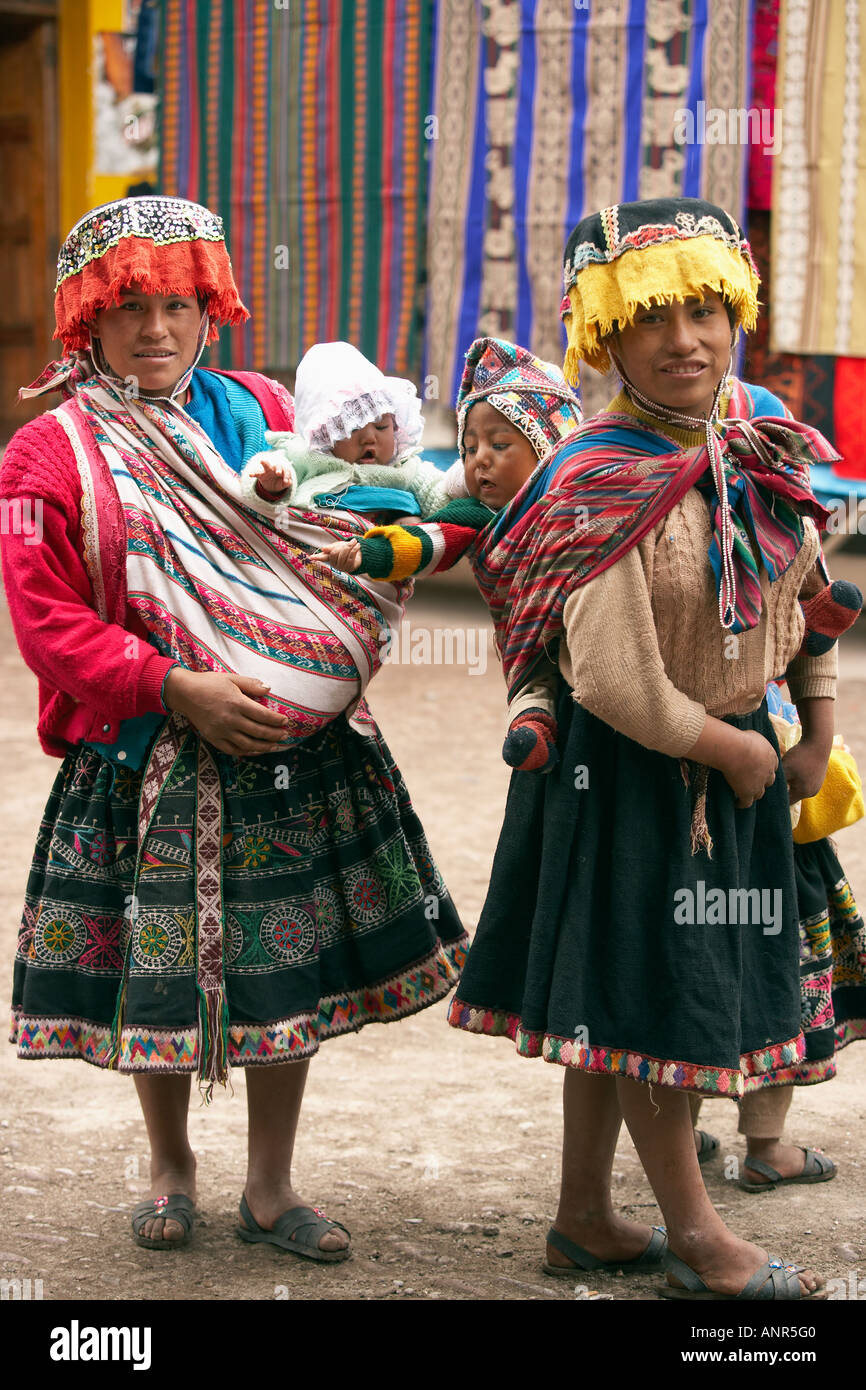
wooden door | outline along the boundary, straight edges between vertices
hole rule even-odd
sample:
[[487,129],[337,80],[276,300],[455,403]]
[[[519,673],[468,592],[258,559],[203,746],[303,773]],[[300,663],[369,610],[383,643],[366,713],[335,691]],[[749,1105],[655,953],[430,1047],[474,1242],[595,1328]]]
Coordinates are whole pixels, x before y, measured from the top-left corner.
[[47,14],[51,6],[6,5],[0,0],[0,447],[21,423],[57,401],[44,399],[24,405],[17,404],[17,387],[28,384],[57,352],[59,344],[53,342],[53,293],[57,247],[57,186],[55,67],[56,24]]

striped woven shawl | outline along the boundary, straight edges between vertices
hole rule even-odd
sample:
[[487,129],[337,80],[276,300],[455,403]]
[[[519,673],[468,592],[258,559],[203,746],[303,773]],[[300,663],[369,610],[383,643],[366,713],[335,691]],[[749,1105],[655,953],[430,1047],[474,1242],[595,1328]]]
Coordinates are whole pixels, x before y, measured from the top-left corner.
[[[513,502],[481,538],[472,559],[475,576],[492,614],[510,696],[528,680],[537,661],[561,631],[563,607],[570,593],[612,565],[654,528],[694,485],[708,495],[715,530],[708,558],[718,577],[720,562],[719,504],[712,483],[706,444],[687,448],[629,415],[603,411],[577,429],[535,473]],[[789,419],[755,416],[752,396],[744,384],[734,381],[727,418],[720,422],[725,473],[734,524],[733,560],[737,591],[735,632],[756,626],[761,613],[760,563],[774,582],[787,568],[802,543],[802,516],[811,516],[822,530],[828,515],[811,494],[809,464],[839,457],[819,432]]]

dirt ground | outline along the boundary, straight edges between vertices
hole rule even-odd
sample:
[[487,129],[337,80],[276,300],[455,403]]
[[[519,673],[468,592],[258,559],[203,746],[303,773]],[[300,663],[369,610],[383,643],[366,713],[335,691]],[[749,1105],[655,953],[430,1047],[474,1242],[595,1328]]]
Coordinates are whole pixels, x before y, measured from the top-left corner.
[[[244,1071],[232,1073],[232,1093],[219,1094],[208,1109],[193,1103],[190,1128],[199,1163],[201,1221],[191,1245],[169,1256],[137,1248],[131,1237],[127,1212],[145,1192],[147,1146],[131,1080],[78,1063],[24,1064],[9,1046],[0,1048],[0,1277],[41,1280],[44,1300],[161,1299],[573,1300],[594,1291],[622,1299],[650,1299],[661,1277],[592,1276],[554,1281],[541,1273],[545,1233],[555,1210],[561,1133],[559,1068],[519,1058],[506,1040],[471,1037],[446,1027],[444,1002],[413,1018],[326,1043],[311,1067],[296,1156],[296,1182],[301,1193],[351,1228],[354,1257],[343,1265],[320,1266],[237,1240],[234,1230],[245,1172]],[[407,781],[442,872],[467,926],[473,930],[481,908],[502,815],[508,772],[500,757],[505,700],[501,675],[489,645],[485,670],[472,675],[466,664],[391,664],[376,678],[369,700]],[[866,1114],[866,1045],[842,1054],[837,1080],[798,1092],[791,1114],[788,1137],[826,1150],[840,1165],[835,1182],[750,1197],[729,1180],[744,1152],[731,1102],[707,1102],[702,1122],[721,1138],[721,1159],[704,1170],[711,1197],[733,1229],[787,1259],[808,1263],[831,1280],[866,1277],[866,1158],[861,1152]],[[0,1000],[9,1001],[14,942],[35,831],[58,763],[42,755],[35,737],[35,680],[22,665],[4,608],[0,614],[0,730],[5,748],[0,819]],[[407,610],[413,629],[487,629],[486,613],[464,574],[426,583]],[[844,641],[837,724],[866,770],[866,624]],[[654,1224],[661,1218],[630,1142],[622,1138],[614,1167],[615,1200],[625,1214]],[[838,852],[862,905],[866,902],[866,821],[838,836]],[[840,554],[833,573],[864,582],[865,558]]]

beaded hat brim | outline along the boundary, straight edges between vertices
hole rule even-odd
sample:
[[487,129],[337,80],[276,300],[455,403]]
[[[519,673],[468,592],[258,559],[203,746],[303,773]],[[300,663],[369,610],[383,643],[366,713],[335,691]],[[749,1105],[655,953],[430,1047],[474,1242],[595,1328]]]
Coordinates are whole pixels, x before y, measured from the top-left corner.
[[564,372],[571,384],[577,384],[581,359],[603,373],[611,362],[604,341],[615,329],[631,325],[641,308],[678,302],[713,291],[731,305],[736,326],[752,332],[757,322],[759,280],[749,245],[735,221],[724,210],[700,199],[647,200],[606,208],[579,223],[569,238],[565,256],[563,317],[569,337]]
[[502,414],[527,437],[539,457],[544,456],[583,421],[579,402],[558,366],[544,361],[520,346],[498,338],[484,337],[475,340],[469,348],[456,405],[458,429],[458,452],[464,455],[463,438],[467,415],[474,404],[485,401]]
[[96,313],[119,302],[122,293],[135,283],[142,293],[201,298],[211,321],[207,342],[215,340],[220,324],[239,324],[250,316],[238,293],[224,239],[222,220],[208,209],[184,199],[150,196],[122,199],[91,211],[70,231],[59,253],[55,296],[56,338],[60,338],[67,352],[86,350],[89,344],[89,326]]

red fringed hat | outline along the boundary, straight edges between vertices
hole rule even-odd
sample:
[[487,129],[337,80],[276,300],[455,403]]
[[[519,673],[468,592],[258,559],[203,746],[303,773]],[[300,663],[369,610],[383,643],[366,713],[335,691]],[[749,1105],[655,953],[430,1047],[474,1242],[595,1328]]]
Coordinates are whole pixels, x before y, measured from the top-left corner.
[[119,302],[121,294],[134,282],[147,294],[173,294],[202,297],[211,322],[207,342],[217,339],[219,324],[236,325],[250,316],[240,298],[225,243],[222,219],[201,205],[181,198],[152,195],[118,200],[93,209],[72,228],[59,253],[55,294],[56,338],[60,338],[67,353],[86,350],[90,343],[88,326],[97,312]]

